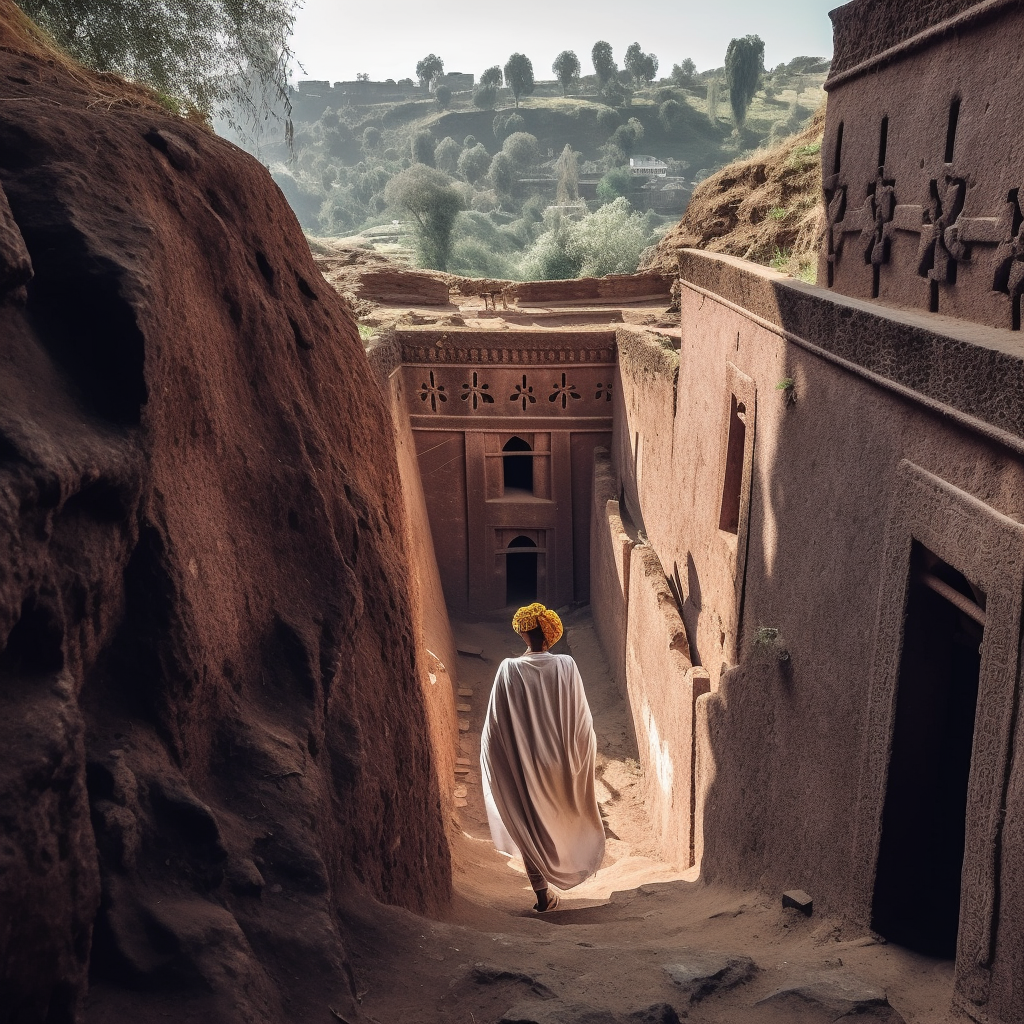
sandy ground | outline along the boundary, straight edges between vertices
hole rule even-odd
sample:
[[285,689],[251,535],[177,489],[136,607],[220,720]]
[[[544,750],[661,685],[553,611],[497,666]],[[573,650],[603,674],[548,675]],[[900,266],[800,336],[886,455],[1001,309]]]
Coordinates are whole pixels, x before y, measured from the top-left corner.
[[564,895],[558,912],[542,917],[532,913],[533,895],[521,866],[496,853],[490,842],[479,784],[479,730],[495,668],[504,657],[522,654],[522,644],[505,622],[454,623],[459,644],[483,648],[483,657],[460,656],[461,757],[458,835],[454,848],[456,896],[446,921],[429,921],[395,908],[353,907],[352,954],[364,1015],[383,1024],[621,1024],[628,1021],[816,1024],[854,1016],[863,1021],[947,1022],[953,963],[915,955],[843,923],[782,908],[780,897],[704,884],[696,869],[682,870],[657,858],[640,800],[635,742],[626,708],[611,678],[586,608],[566,616],[566,636],[559,647],[576,657],[586,686],[598,737],[598,794],[607,834],[607,857],[595,877]]

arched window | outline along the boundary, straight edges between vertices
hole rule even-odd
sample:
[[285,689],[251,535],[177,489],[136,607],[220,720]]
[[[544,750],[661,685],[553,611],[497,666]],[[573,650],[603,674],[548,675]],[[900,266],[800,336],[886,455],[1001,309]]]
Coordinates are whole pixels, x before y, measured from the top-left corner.
[[503,456],[503,480],[504,490],[506,494],[510,491],[524,491],[533,495],[533,456],[519,453],[531,453],[533,449],[526,441],[517,436],[513,436],[503,447],[503,452],[510,453]]
[[537,595],[538,553],[534,550],[537,546],[535,542],[524,536],[515,537],[509,544],[506,559],[506,604],[511,605],[535,602]]

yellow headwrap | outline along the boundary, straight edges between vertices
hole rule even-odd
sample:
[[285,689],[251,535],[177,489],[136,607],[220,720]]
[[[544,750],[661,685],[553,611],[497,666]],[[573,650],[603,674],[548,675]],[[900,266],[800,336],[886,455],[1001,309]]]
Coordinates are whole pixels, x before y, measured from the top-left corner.
[[512,621],[512,628],[518,633],[523,635],[540,626],[548,649],[553,647],[561,637],[563,633],[563,628],[560,618],[554,610],[548,609],[542,604],[536,603],[518,609]]

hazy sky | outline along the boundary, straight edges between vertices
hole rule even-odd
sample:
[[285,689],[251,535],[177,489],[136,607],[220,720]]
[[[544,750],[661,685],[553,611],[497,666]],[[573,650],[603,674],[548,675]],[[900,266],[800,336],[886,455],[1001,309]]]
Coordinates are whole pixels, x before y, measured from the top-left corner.
[[532,60],[536,78],[554,78],[549,68],[561,49],[575,50],[586,74],[593,72],[589,52],[598,39],[608,40],[620,65],[627,45],[637,40],[644,52],[654,52],[660,60],[659,76],[669,74],[672,64],[691,56],[699,70],[721,66],[730,38],[757,33],[766,43],[765,64],[770,68],[797,55],[830,56],[833,40],[827,11],[839,5],[837,0],[647,0],[641,3],[624,0],[593,0],[580,4],[565,0],[347,0],[303,0],[303,8],[298,12],[292,46],[306,73],[293,68],[295,78],[350,80],[363,71],[373,79],[415,77],[415,63],[431,51],[443,59],[446,71],[465,71],[478,76],[487,66],[504,64],[511,52],[523,52]]

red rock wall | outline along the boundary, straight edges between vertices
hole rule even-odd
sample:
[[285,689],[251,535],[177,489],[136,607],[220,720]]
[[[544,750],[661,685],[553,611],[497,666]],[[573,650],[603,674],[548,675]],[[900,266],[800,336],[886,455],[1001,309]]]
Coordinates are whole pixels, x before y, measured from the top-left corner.
[[0,985],[3,1022],[76,1020],[91,968],[90,1021],[149,1019],[155,1012],[219,1022],[323,1019],[327,1004],[353,1014],[355,987],[344,950],[342,905],[360,893],[427,912],[446,903],[450,889],[449,852],[426,716],[409,587],[410,555],[390,421],[344,303],[321,279],[288,205],[262,166],[222,140],[161,112],[136,93],[68,69],[27,41],[11,3],[0,0],[0,184],[11,209],[0,202],[0,706]]
[[414,437],[409,421],[402,377],[394,363],[394,350],[383,344],[368,354],[392,416],[396,453],[406,514],[407,548],[409,555],[409,604],[418,627],[417,634],[419,663],[427,669],[420,676],[444,819],[450,820],[454,811],[452,791],[458,738],[457,716],[455,710],[458,660],[432,537]]
[[672,283],[671,276],[656,273],[640,273],[633,275],[611,275],[601,278],[581,278],[559,281],[529,282],[511,285],[507,291],[521,303],[569,302],[589,300],[600,302],[624,302],[654,296],[669,296]]

